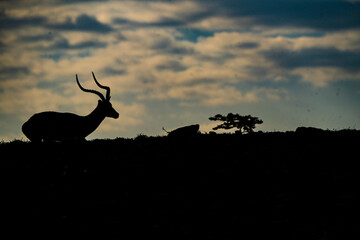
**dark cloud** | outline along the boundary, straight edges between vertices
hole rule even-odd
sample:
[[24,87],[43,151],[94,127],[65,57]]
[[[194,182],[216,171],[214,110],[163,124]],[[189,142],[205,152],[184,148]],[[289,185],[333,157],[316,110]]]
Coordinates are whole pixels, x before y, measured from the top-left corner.
[[53,34],[49,33],[45,34],[33,35],[23,36],[19,37],[18,41],[23,42],[31,42],[46,41],[50,41],[54,40],[55,36]]
[[178,61],[174,60],[170,60],[165,63],[159,64],[156,67],[156,69],[161,70],[159,71],[168,70],[176,72],[184,71],[188,68],[182,64]]
[[74,21],[73,23],[69,17],[65,22],[62,23],[50,24],[47,26],[50,28],[62,30],[73,31],[85,31],[90,32],[107,33],[111,32],[113,29],[108,25],[100,22],[94,17],[84,14],[82,14],[75,19],[75,23]]
[[265,80],[269,74],[270,70],[266,67],[259,65],[255,65],[253,66],[249,65],[244,68],[246,73],[250,76],[255,79],[261,80]]
[[6,80],[15,78],[21,75],[29,74],[30,73],[30,69],[28,67],[20,66],[3,66],[5,67],[0,67],[0,80]]
[[0,41],[0,54],[4,53],[7,48],[5,43],[4,43]]
[[54,50],[70,50],[79,49],[98,48],[103,48],[107,46],[107,44],[103,42],[93,41],[86,41],[74,44],[70,44],[67,39],[62,39],[60,40],[59,40],[47,48],[47,49]]
[[[153,22],[141,22],[130,20],[123,18],[114,18],[113,23],[128,28],[161,27],[170,27],[180,29],[186,29],[190,26],[211,17],[222,17],[231,18],[235,21],[239,21],[239,28],[246,29],[250,29],[255,26],[278,27],[285,27],[308,28],[323,31],[332,31],[352,29],[360,29],[360,2],[332,1],[327,1],[317,0],[311,1],[293,0],[289,1],[277,0],[270,1],[266,0],[240,0],[242,1],[224,0],[220,1],[216,0],[205,1],[199,0],[197,2],[203,6],[203,10],[196,12],[180,12],[173,16],[167,16]],[[246,18],[246,25],[243,19]]]
[[202,85],[208,85],[221,82],[224,79],[210,78],[197,78],[195,75],[194,77],[191,81],[184,84],[185,86],[190,87]]
[[259,43],[255,42],[240,42],[234,45],[236,48],[245,49],[254,49],[259,47]]
[[110,0],[57,0],[57,2],[61,4],[63,3],[68,4],[79,3],[94,2],[105,2]]
[[360,71],[360,51],[342,51],[338,49],[334,48],[308,48],[297,51],[292,51],[284,49],[275,49],[263,52],[264,57],[274,62],[279,66],[286,69],[293,69],[301,67],[335,67],[343,69],[350,72],[356,72]]
[[278,6],[274,8],[277,15],[269,16],[264,15],[258,18],[256,22],[271,26],[278,26],[285,25],[312,28],[322,30],[338,30],[356,28],[360,27],[360,4],[353,4],[345,2],[313,2],[312,1],[294,4],[289,4],[289,8],[284,9]]
[[214,32],[212,31],[203,30],[194,28],[178,28],[177,31],[178,31],[183,35],[181,36],[176,36],[176,39],[181,40],[185,40],[193,42],[197,42],[198,38],[201,37],[205,37],[205,38],[214,36]]
[[[206,1],[198,0],[197,2],[203,6],[203,10],[195,12],[180,12],[173,16],[167,16],[153,22],[141,22],[130,20],[123,18],[114,18],[112,23],[122,25],[127,28],[156,27],[169,27],[181,29],[185,29],[194,24],[212,17],[222,17],[231,18],[235,21],[239,21],[239,28],[250,29],[255,26],[278,27],[287,27],[308,28],[323,31],[333,31],[351,29],[360,29],[360,2],[334,1],[327,1],[317,0],[311,1],[293,0],[289,1],[277,0],[270,1],[266,0],[240,0],[242,1],[224,0],[220,1],[216,0],[210,0]],[[243,19],[246,18],[245,25]]]
[[222,65],[228,61],[237,57],[238,55],[233,53],[229,51],[225,51],[221,52],[217,52],[219,53],[217,55],[213,55],[205,53],[200,53],[196,55],[195,56],[196,59],[201,62],[210,62]]
[[129,27],[167,27],[178,28],[185,27],[190,24],[192,24],[207,18],[208,17],[213,15],[213,12],[207,10],[209,9],[205,8],[201,11],[195,12],[180,12],[173,16],[169,17],[163,17],[156,21],[150,22],[146,22],[134,21],[119,17],[120,18],[115,18],[113,19],[113,23],[123,25],[125,25]]
[[[227,17],[244,18],[251,19],[248,26],[244,27],[251,27],[255,25],[259,25],[273,27],[291,26],[292,27],[303,27],[321,30],[338,30],[360,28],[360,3],[356,2],[352,3],[344,1],[309,1],[295,0],[289,1],[275,0],[271,1],[265,0],[259,0],[255,1],[251,0],[234,1],[230,0],[223,0],[221,1],[211,1],[213,14]],[[208,1],[207,5],[211,5]]]
[[60,52],[55,52],[57,53],[49,53],[41,55],[39,56],[42,58],[46,59],[50,59],[56,62],[63,58],[68,57],[68,55],[64,53]]
[[74,55],[69,55],[69,52],[66,50],[77,50],[81,51],[76,53],[76,56],[81,57],[86,57],[91,55],[90,51],[91,49],[100,48],[105,48],[107,45],[107,43],[95,41],[86,41],[73,44],[70,44],[67,39],[62,38],[60,39],[59,39],[49,46],[46,47],[42,46],[36,48],[36,49],[44,52],[45,53],[41,55],[41,58],[45,58],[55,60],[53,61],[58,61],[63,58],[67,58]]
[[115,24],[122,25],[123,27],[130,28],[140,28],[159,27],[180,27],[187,23],[186,22],[182,20],[173,18],[162,18],[161,20],[153,22],[147,22],[135,21],[124,18],[118,17],[119,18],[115,18],[111,21]]
[[42,17],[30,17],[16,18],[9,16],[6,15],[4,11],[0,11],[0,30],[3,29],[14,29],[24,27],[36,26],[40,26],[44,24],[46,22],[46,18]]
[[185,27],[190,24],[193,24],[200,21],[205,19],[208,17],[213,15],[213,13],[206,8],[201,11],[195,12],[181,12],[176,15],[177,16],[171,17],[164,17],[157,21],[148,24],[149,26],[162,27]]
[[76,18],[74,23],[69,17],[65,22],[61,23],[48,23],[46,17],[27,17],[17,18],[6,15],[4,11],[0,11],[0,29],[14,29],[24,27],[32,27],[30,26],[42,27],[50,29],[62,30],[73,31],[82,31],[104,33],[110,33],[113,29],[109,25],[101,23],[94,17],[84,14],[80,15]]
[[146,24],[146,26],[153,27],[179,27],[183,26],[187,23],[186,19],[180,19],[168,17],[165,17],[157,21]]
[[113,23],[122,25],[125,24],[140,24],[139,22],[133,21],[130,20],[125,18],[119,17],[112,19],[112,21]]
[[107,67],[101,71],[103,72],[103,73],[108,76],[119,75],[124,75],[128,72],[124,69],[119,69],[111,67]]
[[182,45],[177,44],[169,38],[165,37],[164,37],[157,39],[157,41],[156,41],[150,45],[150,48],[157,51],[169,54],[192,54],[194,51],[194,49],[190,47],[180,46]]

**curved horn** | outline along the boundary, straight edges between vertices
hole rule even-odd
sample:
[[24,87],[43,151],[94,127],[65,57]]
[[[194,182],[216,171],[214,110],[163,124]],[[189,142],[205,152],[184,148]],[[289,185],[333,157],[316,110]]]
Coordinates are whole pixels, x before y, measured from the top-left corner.
[[103,95],[103,94],[100,93],[100,92],[93,90],[86,89],[81,86],[79,82],[77,74],[76,75],[76,80],[79,87],[82,91],[96,94],[97,95],[101,98],[102,101],[106,101]]
[[98,87],[103,88],[101,89],[106,89],[106,100],[109,101],[110,99],[110,87],[104,86],[99,83],[96,79],[94,74],[92,71],[92,75],[94,80]]

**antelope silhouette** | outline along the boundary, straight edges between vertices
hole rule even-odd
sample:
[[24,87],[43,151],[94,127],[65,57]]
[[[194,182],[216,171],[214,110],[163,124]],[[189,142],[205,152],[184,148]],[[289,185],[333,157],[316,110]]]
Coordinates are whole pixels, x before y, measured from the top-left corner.
[[58,142],[71,141],[85,141],[85,137],[92,133],[101,123],[106,117],[110,117],[116,119],[119,117],[119,113],[113,108],[110,102],[110,87],[104,86],[97,81],[93,72],[92,73],[93,79],[98,87],[106,90],[106,97],[101,93],[95,90],[84,89],[79,82],[77,74],[76,75],[76,81],[79,87],[82,91],[95,94],[99,96],[101,100],[99,100],[96,108],[87,116],[81,116],[71,113],[67,113],[51,112],[51,111],[34,114],[28,121],[23,124],[22,129],[25,136],[32,142],[49,142],[54,141]]

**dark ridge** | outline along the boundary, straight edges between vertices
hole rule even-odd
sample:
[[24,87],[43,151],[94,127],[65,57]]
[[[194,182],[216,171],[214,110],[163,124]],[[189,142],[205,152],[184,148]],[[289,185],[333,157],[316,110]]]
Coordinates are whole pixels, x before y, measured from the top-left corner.
[[318,239],[349,239],[359,231],[359,190],[358,146],[360,131],[349,130],[337,131],[320,131],[309,129],[300,129],[295,132],[256,133],[239,135],[233,134],[204,134],[180,138],[138,136],[134,139],[97,140],[77,143],[54,143],[36,144],[18,141],[0,144],[1,196],[2,220],[1,227],[15,238],[35,236],[39,239],[83,239],[87,238],[108,239]]

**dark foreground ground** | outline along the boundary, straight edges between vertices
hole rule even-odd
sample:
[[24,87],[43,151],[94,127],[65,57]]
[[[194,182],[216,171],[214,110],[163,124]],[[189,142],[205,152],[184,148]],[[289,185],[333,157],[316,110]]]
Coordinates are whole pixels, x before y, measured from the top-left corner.
[[16,238],[20,236],[35,239],[155,239],[273,239],[342,239],[358,239],[360,233],[359,182],[359,131],[319,132],[304,132],[268,133],[249,135],[202,135],[179,139],[141,136],[135,139],[99,140],[75,144],[34,144],[16,141],[0,145],[1,204],[0,235]]

